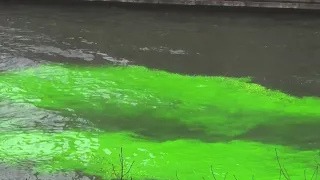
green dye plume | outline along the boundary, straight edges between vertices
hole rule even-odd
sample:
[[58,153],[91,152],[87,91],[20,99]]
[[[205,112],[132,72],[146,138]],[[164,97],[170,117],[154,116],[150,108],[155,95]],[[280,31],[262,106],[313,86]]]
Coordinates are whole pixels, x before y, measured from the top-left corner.
[[286,147],[265,145],[257,143],[234,141],[227,144],[223,143],[202,143],[194,141],[188,141],[182,140],[159,143],[144,141],[128,138],[128,134],[112,133],[99,133],[95,134],[91,133],[71,131],[67,131],[53,134],[35,131],[26,133],[22,132],[10,133],[1,134],[0,139],[1,143],[0,150],[0,157],[3,162],[14,165],[32,164],[35,171],[45,173],[49,172],[53,173],[60,170],[69,171],[79,170],[84,172],[101,176],[110,179],[115,177],[112,164],[118,174],[120,166],[119,159],[120,146],[124,147],[124,152],[123,157],[125,160],[126,170],[134,160],[135,162],[129,175],[138,180],[152,178],[161,180],[170,179],[176,179],[176,171],[178,174],[179,178],[189,180],[212,179],[210,168],[211,164],[217,179],[223,179],[226,173],[229,174],[227,179],[234,179],[233,174],[239,179],[251,178],[253,174],[258,179],[266,180],[279,178],[279,168],[275,157],[274,148],[278,148],[281,162],[286,168],[291,175],[291,179],[303,179],[303,172],[306,168],[308,177],[312,175],[314,166],[313,157],[316,153],[310,151],[300,152]]
[[[277,91],[269,90],[259,85],[251,83],[249,78],[208,77],[198,76],[186,76],[134,66],[124,67],[90,67],[51,65],[42,65],[26,69],[0,73],[0,136],[0,157],[4,163],[15,164],[31,161],[38,171],[79,170],[109,178],[114,178],[111,163],[117,165],[119,148],[123,146],[127,162],[135,161],[131,174],[135,179],[142,178],[175,179],[176,170],[181,179],[191,180],[212,178],[209,165],[213,165],[217,178],[222,179],[227,171],[231,179],[234,173],[238,179],[250,178],[254,174],[256,179],[277,179],[279,171],[274,152],[276,146],[281,153],[281,160],[291,174],[291,178],[303,178],[303,170],[312,168],[312,151],[300,151],[278,145],[267,145],[260,143],[247,142],[231,139],[261,125],[269,126],[281,130],[286,137],[296,135],[279,127],[302,123],[309,124],[316,123],[320,116],[320,99],[308,97],[302,98],[293,97]],[[70,123],[67,131],[64,117],[77,120],[81,119],[81,123],[88,121],[101,132],[81,131],[76,124]],[[64,126],[53,132],[43,127],[52,125],[46,119],[60,120]],[[152,140],[168,140],[162,143],[134,138],[135,133],[148,137]],[[195,140],[183,140],[183,138],[190,138],[211,141],[206,143]],[[128,131],[124,133],[105,132],[106,131]],[[223,143],[222,138],[230,139],[229,143]],[[20,110],[18,106],[24,106]]]
[[135,66],[123,67],[91,67],[48,65],[17,71],[5,72],[0,75],[1,99],[30,103],[38,107],[58,111],[65,116],[79,116],[89,120],[97,126],[106,130],[119,130],[132,131],[147,135],[165,139],[176,133],[185,134],[191,138],[199,136],[213,137],[238,135],[259,124],[285,123],[313,121],[320,118],[320,100],[313,98],[299,98],[287,95],[278,91],[269,90],[259,85],[250,83],[250,79],[246,78],[187,76],[152,70],[142,67]]

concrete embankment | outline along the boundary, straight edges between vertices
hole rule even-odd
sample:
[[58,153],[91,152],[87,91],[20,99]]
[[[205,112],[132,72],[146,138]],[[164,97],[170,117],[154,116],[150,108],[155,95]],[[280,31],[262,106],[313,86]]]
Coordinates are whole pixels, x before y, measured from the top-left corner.
[[[105,2],[122,3],[129,3],[152,4],[156,4],[179,5],[186,5],[193,6],[191,5],[197,6],[195,5],[202,6],[213,6],[236,7],[245,7],[268,8],[274,8],[297,9],[320,9],[320,0],[100,0]],[[98,0],[87,0],[90,1],[100,1]]]

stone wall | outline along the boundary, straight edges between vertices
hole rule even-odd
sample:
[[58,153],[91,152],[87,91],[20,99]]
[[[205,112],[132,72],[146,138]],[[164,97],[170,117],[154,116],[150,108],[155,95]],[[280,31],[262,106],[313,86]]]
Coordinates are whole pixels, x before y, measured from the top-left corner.
[[126,3],[133,3],[156,4],[160,4],[183,5],[196,5],[217,6],[221,6],[244,7],[252,7],[275,8],[280,8],[303,9],[320,9],[320,0],[86,0],[89,1],[98,1]]

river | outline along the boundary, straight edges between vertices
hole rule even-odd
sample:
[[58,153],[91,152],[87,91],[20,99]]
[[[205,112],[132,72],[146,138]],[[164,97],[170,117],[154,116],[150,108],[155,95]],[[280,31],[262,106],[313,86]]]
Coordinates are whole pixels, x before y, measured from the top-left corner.
[[188,180],[217,178],[238,179],[252,178],[263,179],[279,179],[279,169],[275,149],[281,164],[285,166],[291,178],[304,178],[304,169],[311,178],[315,165],[314,160],[319,159],[320,137],[318,131],[320,127],[320,29],[318,15],[292,13],[219,11],[214,9],[206,11],[156,8],[133,8],[98,5],[30,5],[0,3],[0,160],[0,179],[82,179],[121,178],[121,163],[118,158],[123,159],[125,171],[129,171],[124,178],[165,180],[182,179]]

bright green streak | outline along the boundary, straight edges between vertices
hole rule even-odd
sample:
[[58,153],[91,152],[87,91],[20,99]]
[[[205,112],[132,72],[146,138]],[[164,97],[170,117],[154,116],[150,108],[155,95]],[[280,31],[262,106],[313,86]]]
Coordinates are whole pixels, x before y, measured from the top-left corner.
[[196,180],[204,177],[211,178],[210,165],[214,165],[214,171],[218,179],[223,179],[224,173],[229,172],[229,179],[233,179],[232,175],[235,174],[240,179],[250,178],[254,174],[257,179],[267,180],[268,179],[277,179],[279,171],[275,159],[274,149],[275,147],[279,150],[281,160],[293,179],[299,179],[303,178],[303,170],[307,169],[308,175],[312,174],[313,157],[316,153],[308,151],[302,152],[279,146],[272,146],[255,143],[235,141],[227,144],[221,143],[202,143],[195,141],[170,141],[163,143],[157,143],[142,141],[130,138],[125,134],[109,133],[93,134],[81,132],[74,132],[66,131],[62,133],[46,134],[38,132],[26,133],[11,133],[1,134],[0,139],[2,144],[0,150],[0,158],[9,163],[34,162],[38,171],[54,171],[62,169],[67,170],[84,170],[85,172],[103,176],[107,178],[113,177],[111,163],[113,163],[119,168],[118,159],[119,147],[123,146],[127,166],[134,160],[135,162],[131,174],[135,179],[144,178],[175,179],[175,172],[178,171],[181,179]]
[[199,124],[210,134],[218,134],[229,136],[240,134],[260,123],[278,123],[280,118],[282,124],[294,121],[318,119],[320,115],[320,99],[306,98],[299,99],[280,92],[265,89],[260,85],[249,83],[249,79],[244,79],[220,77],[194,77],[168,73],[161,71],[152,71],[142,67],[85,67],[67,66],[47,65],[31,69],[3,74],[0,79],[0,87],[1,85],[0,98],[32,103],[38,107],[61,111],[64,110],[66,114],[75,113],[85,118],[96,120],[117,119],[117,122],[126,119],[134,119],[138,125],[142,115],[150,118],[140,123],[148,123],[155,119],[160,123],[169,123],[175,121],[181,121],[186,124],[192,125]]
[[[277,91],[268,90],[259,85],[250,83],[248,78],[240,79],[236,78],[216,77],[185,76],[159,71],[154,71],[141,67],[83,67],[73,66],[43,65],[38,67],[19,71],[5,72],[0,75],[0,99],[32,104],[39,108],[57,111],[66,116],[76,115],[90,120],[100,128],[104,128],[111,121],[119,123],[128,123],[127,131],[134,131],[138,126],[148,124],[143,128],[154,127],[179,122],[186,125],[191,129],[196,128],[204,129],[207,135],[216,134],[230,137],[241,134],[259,124],[281,124],[301,122],[307,123],[320,118],[320,100],[315,98],[296,98]],[[106,177],[110,177],[110,169],[99,169],[111,167],[100,159],[106,157],[113,163],[117,162],[117,152],[122,145],[129,155],[137,154],[135,167],[133,173],[134,177],[143,177],[174,178],[176,169],[181,175],[181,179],[196,180],[202,176],[210,178],[210,165],[216,166],[215,170],[221,177],[225,171],[236,174],[239,179],[250,178],[253,173],[257,179],[275,179],[278,175],[278,171],[274,157],[274,146],[255,143],[235,141],[229,144],[217,143],[202,143],[198,141],[169,141],[162,143],[151,142],[128,138],[127,134],[114,134],[101,132],[97,135],[87,132],[66,131],[62,133],[47,134],[37,130],[30,132],[7,132],[0,136],[1,144],[0,157],[11,163],[20,160],[36,159],[38,168],[47,170],[68,169],[86,169],[86,172],[102,175]],[[283,163],[293,172],[293,177],[302,177],[306,162],[311,161],[311,152],[301,152],[282,147],[277,147],[287,153],[281,157],[294,158],[294,162],[285,158]],[[113,153],[109,157],[104,153],[107,148]],[[139,151],[138,148],[146,149],[149,151]],[[48,159],[52,159],[52,164],[48,164]],[[1,122],[1,127],[8,127]]]

